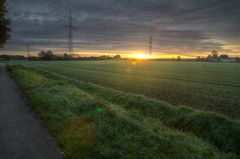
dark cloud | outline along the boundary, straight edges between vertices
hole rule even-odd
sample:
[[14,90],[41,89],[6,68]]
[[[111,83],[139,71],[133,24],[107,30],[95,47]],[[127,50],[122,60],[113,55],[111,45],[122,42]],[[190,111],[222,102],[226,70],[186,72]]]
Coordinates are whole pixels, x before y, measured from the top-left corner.
[[239,54],[237,46],[240,42],[239,38],[240,34],[240,11],[238,7],[240,4],[240,0],[148,0],[93,0],[89,1],[83,0],[21,0],[8,0],[9,17],[11,18],[13,31],[11,39],[5,49],[7,51],[13,51],[24,50],[24,45],[28,40],[32,45],[33,50],[37,51],[42,49],[49,48],[64,51],[67,40],[67,31],[63,28],[67,23],[70,7],[73,11],[74,23],[78,28],[74,33],[75,45],[75,50],[80,51],[97,51],[101,52],[110,51],[114,52],[129,51],[129,52],[139,50],[147,51],[147,45],[149,34],[153,34],[155,53],[167,52],[170,54],[184,54],[189,55],[201,54],[216,49],[223,52],[228,52],[236,55]]

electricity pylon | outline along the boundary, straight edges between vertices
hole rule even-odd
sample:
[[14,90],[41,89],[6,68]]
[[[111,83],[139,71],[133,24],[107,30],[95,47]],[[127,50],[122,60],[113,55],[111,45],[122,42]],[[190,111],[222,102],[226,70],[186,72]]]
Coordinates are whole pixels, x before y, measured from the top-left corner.
[[150,34],[149,41],[149,54],[151,57],[152,53],[152,48],[153,40],[151,35]]
[[28,41],[26,45],[27,49],[27,57],[29,60],[30,56],[30,45]]
[[73,31],[76,30],[78,29],[73,25],[73,23],[72,12],[70,8],[69,14],[68,25],[63,27],[66,28],[68,31],[68,50],[70,55],[72,55],[73,51]]

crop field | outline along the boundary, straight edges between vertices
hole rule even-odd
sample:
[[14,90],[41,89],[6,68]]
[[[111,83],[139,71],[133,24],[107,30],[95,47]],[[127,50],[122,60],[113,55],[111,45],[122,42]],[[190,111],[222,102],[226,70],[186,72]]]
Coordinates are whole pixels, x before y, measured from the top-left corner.
[[[111,88],[103,87],[103,84],[107,85],[111,75],[115,81],[125,79],[125,80],[118,83],[128,82],[129,92],[139,91],[147,88],[146,83],[153,77],[149,77],[155,71],[149,71],[145,78],[141,79],[142,84],[137,82],[137,74],[142,74],[144,73],[137,69],[130,73],[110,73],[111,68],[115,72],[121,71],[119,65],[125,68],[138,67],[138,65],[125,62],[52,62],[26,62],[20,63],[14,62],[10,64],[10,69],[12,76],[17,82],[35,109],[50,131],[56,138],[64,153],[65,158],[78,159],[94,159],[98,158],[111,159],[123,159],[137,158],[158,159],[238,159],[240,155],[240,123],[236,120],[231,120],[221,115],[180,106],[174,106],[168,103],[155,99],[144,96],[111,89],[115,85],[109,85]],[[213,86],[218,87],[237,88],[237,82],[226,82],[222,81],[212,80]],[[131,90],[131,85],[135,81],[135,85],[142,89]],[[90,69],[95,70],[106,70],[98,74]],[[159,81],[166,82],[171,80],[165,77]],[[177,81],[186,82],[179,76]],[[166,64],[170,67],[170,63],[163,63],[162,67]],[[206,85],[206,81],[201,80],[203,84]],[[102,85],[96,85],[97,82],[102,83]],[[221,83],[226,86],[217,86]],[[147,92],[139,92],[140,95]],[[96,82],[93,75],[96,75]],[[89,67],[94,64],[94,68]],[[187,64],[182,64],[187,68]],[[101,68],[99,65],[106,66]],[[201,85],[200,82],[196,85]],[[237,67],[233,65],[230,67]]]
[[197,109],[215,112],[225,115],[233,119],[239,119],[240,115],[240,65],[236,63],[214,63],[180,62],[136,61],[76,61],[54,62],[19,62],[16,64],[21,64],[33,68],[46,70],[60,74],[70,78],[92,83],[117,90],[120,90],[129,93],[144,95],[151,98],[164,101],[177,106],[182,105]]

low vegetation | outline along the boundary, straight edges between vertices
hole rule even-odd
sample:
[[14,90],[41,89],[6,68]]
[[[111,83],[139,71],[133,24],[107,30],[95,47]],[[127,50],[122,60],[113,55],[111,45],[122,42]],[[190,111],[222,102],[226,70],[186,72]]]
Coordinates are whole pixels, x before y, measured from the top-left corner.
[[239,158],[240,128],[240,123],[216,114],[197,111],[183,107],[174,107],[169,104],[141,96],[125,93],[64,76],[44,70],[35,69],[23,66],[11,65],[12,74],[26,94],[41,117],[45,122],[62,147],[67,158],[117,158],[160,158],[189,159],[193,158],[204,159],[235,159]]

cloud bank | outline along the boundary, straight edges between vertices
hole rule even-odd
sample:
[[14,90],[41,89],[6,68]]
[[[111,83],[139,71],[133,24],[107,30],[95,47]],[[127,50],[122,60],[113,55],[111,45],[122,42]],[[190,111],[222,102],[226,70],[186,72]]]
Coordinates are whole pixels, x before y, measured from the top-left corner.
[[69,11],[71,8],[74,22],[77,29],[74,33],[74,50],[77,52],[97,52],[102,53],[106,52],[119,53],[127,53],[131,54],[137,51],[147,52],[148,48],[148,40],[150,33],[153,37],[154,41],[153,49],[155,54],[173,54],[190,56],[203,55],[213,49],[236,56],[240,55],[240,12],[239,8],[240,4],[239,0],[162,0],[93,0],[89,1],[83,0],[20,0],[8,0],[9,17],[12,22],[12,38],[4,50],[9,52],[24,51],[27,42],[30,43],[32,51],[36,52],[45,49],[51,49],[58,52],[67,52],[67,40],[68,32],[64,27],[68,22]]

